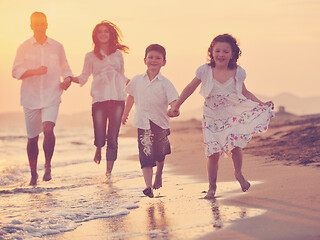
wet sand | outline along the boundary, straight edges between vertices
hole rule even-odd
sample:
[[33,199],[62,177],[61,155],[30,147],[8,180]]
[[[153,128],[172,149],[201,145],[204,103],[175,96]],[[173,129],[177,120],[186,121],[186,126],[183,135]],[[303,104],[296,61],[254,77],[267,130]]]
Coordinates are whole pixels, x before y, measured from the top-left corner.
[[[202,239],[207,240],[212,239],[285,240],[298,239],[311,240],[320,239],[320,182],[319,136],[315,135],[320,128],[319,117],[308,117],[303,119],[299,118],[280,118],[272,123],[268,132],[254,138],[244,151],[243,174],[253,184],[247,193],[242,193],[239,185],[234,179],[232,162],[230,158],[222,158],[219,165],[217,198],[213,200],[202,199],[207,189],[206,160],[204,153],[201,128],[201,121],[193,120],[182,122],[172,121],[170,140],[172,145],[172,153],[166,159],[163,188],[156,192],[157,198],[152,199],[144,198],[139,204],[139,208],[131,210],[130,214],[122,217],[96,220],[84,223],[74,231],[45,238],[46,239]],[[126,132],[126,136],[134,136],[137,132],[133,129]],[[138,161],[137,157],[133,157],[133,161]],[[124,232],[131,232],[130,237]],[[288,137],[295,136],[295,140]],[[306,161],[307,157],[313,161]]]

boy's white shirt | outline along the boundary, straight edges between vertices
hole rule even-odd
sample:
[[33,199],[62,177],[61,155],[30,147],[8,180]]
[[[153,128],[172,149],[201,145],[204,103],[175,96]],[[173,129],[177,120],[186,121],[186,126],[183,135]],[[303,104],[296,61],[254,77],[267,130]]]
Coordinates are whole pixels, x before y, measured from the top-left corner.
[[179,98],[179,95],[172,83],[159,72],[157,76],[152,80],[150,81],[147,73],[141,74],[134,77],[132,79],[125,88],[125,92],[126,92],[134,97],[134,102],[136,110],[133,125],[134,126],[141,129],[150,129],[150,120],[159,126],[164,129],[170,129],[169,118],[167,114],[168,107],[170,103]]

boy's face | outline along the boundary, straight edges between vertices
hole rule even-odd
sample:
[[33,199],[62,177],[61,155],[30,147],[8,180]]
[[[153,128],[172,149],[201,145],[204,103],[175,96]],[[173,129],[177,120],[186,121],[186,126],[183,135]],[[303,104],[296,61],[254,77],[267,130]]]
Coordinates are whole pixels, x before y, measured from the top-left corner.
[[148,53],[145,59],[144,60],[145,64],[147,65],[147,69],[150,71],[157,71],[159,72],[162,66],[163,67],[166,63],[166,62],[163,57],[163,56],[160,52],[152,50],[153,51],[148,52]]

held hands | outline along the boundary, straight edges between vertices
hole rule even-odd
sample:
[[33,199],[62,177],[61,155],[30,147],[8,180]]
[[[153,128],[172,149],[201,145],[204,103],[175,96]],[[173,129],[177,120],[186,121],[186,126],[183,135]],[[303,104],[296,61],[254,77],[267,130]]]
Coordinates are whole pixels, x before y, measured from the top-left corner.
[[66,78],[65,78],[63,82],[60,83],[60,88],[66,91],[70,86],[73,79],[74,78],[70,76]]
[[177,117],[181,114],[180,113],[179,109],[178,109],[173,106],[167,111],[167,115],[171,118]]

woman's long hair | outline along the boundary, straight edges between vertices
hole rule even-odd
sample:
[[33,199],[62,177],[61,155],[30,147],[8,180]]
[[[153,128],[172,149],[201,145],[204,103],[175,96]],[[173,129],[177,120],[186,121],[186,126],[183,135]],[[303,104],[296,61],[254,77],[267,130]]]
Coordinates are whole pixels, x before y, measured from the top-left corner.
[[117,50],[122,51],[120,52],[128,53],[129,49],[126,45],[120,44],[121,39],[122,35],[121,30],[114,24],[108,21],[105,20],[100,23],[96,25],[92,33],[92,36],[94,48],[94,52],[97,57],[102,60],[103,56],[100,52],[100,43],[97,37],[98,28],[101,26],[105,26],[108,28],[110,36],[108,43],[108,51],[107,55],[109,55],[113,53]]

